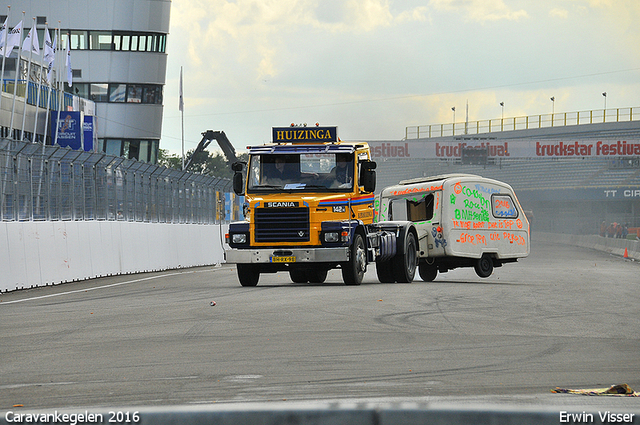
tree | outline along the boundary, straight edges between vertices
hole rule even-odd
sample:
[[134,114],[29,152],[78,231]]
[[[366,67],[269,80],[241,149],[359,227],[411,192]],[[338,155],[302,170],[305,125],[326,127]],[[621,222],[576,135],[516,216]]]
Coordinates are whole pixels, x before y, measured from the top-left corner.
[[[231,179],[234,174],[229,163],[224,155],[220,152],[213,153],[206,151],[201,151],[196,156],[187,171],[197,174],[203,174],[216,177]],[[175,154],[169,154],[168,150],[163,149],[159,149],[158,160],[158,165],[179,170],[182,170],[182,160],[180,156]],[[195,148],[186,153],[185,164],[189,162],[195,151]],[[242,154],[237,157],[241,161],[248,161],[248,154]]]
[[157,165],[180,170],[182,169],[182,161],[181,157],[175,154],[169,154],[169,151],[165,149],[159,149],[158,156]]

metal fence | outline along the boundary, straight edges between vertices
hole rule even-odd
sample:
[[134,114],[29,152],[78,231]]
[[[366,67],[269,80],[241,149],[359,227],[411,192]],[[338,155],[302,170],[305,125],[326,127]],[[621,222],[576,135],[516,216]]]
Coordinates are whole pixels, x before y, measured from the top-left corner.
[[414,139],[440,137],[446,137],[458,135],[475,135],[505,131],[533,129],[600,123],[635,121],[640,120],[640,108],[623,108],[546,114],[529,116],[493,119],[468,122],[459,122],[444,124],[411,126],[405,127],[405,139]]
[[212,224],[236,217],[238,210],[238,200],[228,193],[231,189],[231,180],[189,173],[102,153],[78,151],[59,147],[0,138],[0,221],[72,220],[115,220],[160,223],[185,223]]

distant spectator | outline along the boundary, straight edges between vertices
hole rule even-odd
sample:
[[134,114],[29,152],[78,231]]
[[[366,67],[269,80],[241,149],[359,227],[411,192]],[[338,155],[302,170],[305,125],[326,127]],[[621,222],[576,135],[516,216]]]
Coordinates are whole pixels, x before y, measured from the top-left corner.
[[605,238],[607,230],[606,222],[604,221],[602,221],[600,229],[600,236]]
[[621,223],[618,223],[616,229],[616,238],[621,239],[622,237],[623,231],[623,227]]
[[607,228],[607,237],[609,238],[613,238],[615,235],[615,227],[616,223],[611,223]]
[[629,234],[628,223],[625,223],[622,230],[622,237],[623,239],[627,239],[627,235]]

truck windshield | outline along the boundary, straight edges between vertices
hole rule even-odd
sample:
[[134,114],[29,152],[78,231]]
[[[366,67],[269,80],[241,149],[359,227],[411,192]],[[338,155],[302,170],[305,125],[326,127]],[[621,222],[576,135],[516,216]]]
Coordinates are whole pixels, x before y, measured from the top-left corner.
[[249,192],[264,191],[286,191],[290,190],[303,191],[351,191],[354,183],[354,166],[353,153],[323,153],[321,154],[274,154],[252,155],[250,161],[248,179],[248,188]]

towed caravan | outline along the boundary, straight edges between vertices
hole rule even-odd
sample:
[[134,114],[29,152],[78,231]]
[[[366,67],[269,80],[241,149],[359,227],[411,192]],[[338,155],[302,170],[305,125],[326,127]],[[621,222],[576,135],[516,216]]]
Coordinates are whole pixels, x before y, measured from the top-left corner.
[[[402,181],[397,185],[385,188],[376,203],[377,222],[411,222],[417,234],[418,248],[418,269],[421,279],[432,282],[438,274],[460,267],[473,267],[480,278],[490,277],[494,268],[530,255],[529,223],[512,188],[506,183],[470,174],[446,174]],[[390,282],[395,279],[390,273],[391,267],[384,261],[378,261],[376,269],[380,282]]]

